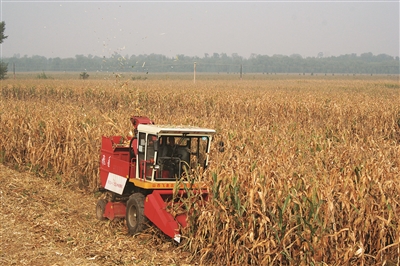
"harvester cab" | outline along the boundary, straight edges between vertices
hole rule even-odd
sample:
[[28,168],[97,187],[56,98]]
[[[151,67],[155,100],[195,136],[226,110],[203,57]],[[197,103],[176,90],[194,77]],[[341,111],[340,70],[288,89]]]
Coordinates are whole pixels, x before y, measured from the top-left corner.
[[125,218],[129,233],[135,234],[143,230],[148,220],[177,242],[181,240],[180,228],[187,225],[187,213],[183,212],[173,216],[166,208],[175,195],[185,196],[187,187],[201,192],[202,198],[207,199],[207,191],[201,184],[201,176],[208,163],[208,157],[212,137],[216,130],[197,127],[187,126],[156,125],[149,118],[136,116],[131,118],[135,133],[133,137],[125,138],[121,136],[102,137],[102,142],[100,160],[100,191],[105,192],[106,197],[99,200],[96,207],[96,215],[99,220],[119,218]]

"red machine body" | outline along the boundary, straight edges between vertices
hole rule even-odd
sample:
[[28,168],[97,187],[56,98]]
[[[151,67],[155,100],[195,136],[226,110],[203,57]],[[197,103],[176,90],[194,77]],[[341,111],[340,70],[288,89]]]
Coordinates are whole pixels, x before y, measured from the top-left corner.
[[203,198],[207,199],[207,191],[201,187],[200,182],[193,182],[194,176],[199,177],[207,165],[211,139],[215,131],[210,129],[188,126],[155,125],[153,121],[146,117],[133,116],[131,120],[135,133],[134,137],[113,136],[109,137],[103,136],[100,157],[100,191],[105,192],[109,199],[99,199],[96,209],[97,218],[101,220],[105,219],[126,218],[128,229],[131,234],[139,233],[143,229],[147,219],[149,220],[162,231],[176,241],[180,243],[180,227],[187,227],[187,213],[182,213],[174,216],[167,208],[169,204],[175,200],[174,195],[178,197],[185,197],[188,186],[202,192]]

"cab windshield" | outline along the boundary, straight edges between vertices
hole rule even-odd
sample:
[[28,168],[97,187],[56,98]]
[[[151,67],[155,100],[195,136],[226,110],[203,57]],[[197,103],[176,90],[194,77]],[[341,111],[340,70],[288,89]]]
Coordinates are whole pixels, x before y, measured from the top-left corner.
[[207,164],[207,156],[209,141],[209,136],[197,136],[193,137],[181,136],[160,136],[158,139],[158,146],[155,171],[155,180],[163,181],[178,180],[188,175],[196,174],[197,175],[202,174]]

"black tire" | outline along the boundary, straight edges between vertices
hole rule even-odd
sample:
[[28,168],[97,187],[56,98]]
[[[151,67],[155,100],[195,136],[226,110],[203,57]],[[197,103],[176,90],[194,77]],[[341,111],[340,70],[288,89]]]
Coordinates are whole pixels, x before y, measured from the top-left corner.
[[96,209],[96,218],[99,220],[106,220],[107,218],[103,216],[105,211],[106,203],[107,205],[107,200],[103,199],[101,199],[97,202]]
[[144,215],[144,201],[145,197],[143,194],[139,193],[135,193],[130,196],[126,206],[126,222],[128,229],[129,234],[133,235],[134,234],[138,233],[145,229],[147,221],[147,219]]

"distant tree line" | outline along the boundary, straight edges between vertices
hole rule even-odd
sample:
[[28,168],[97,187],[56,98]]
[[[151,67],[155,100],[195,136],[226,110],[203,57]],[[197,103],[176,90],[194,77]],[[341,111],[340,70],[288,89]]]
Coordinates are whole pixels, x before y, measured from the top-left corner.
[[322,73],[329,74],[340,73],[363,74],[399,74],[399,57],[394,57],[384,54],[374,55],[371,53],[364,53],[360,55],[354,54],[349,54],[338,56],[325,57],[320,52],[317,57],[309,57],[303,58],[301,55],[295,54],[289,56],[281,55],[272,55],[274,56],[252,54],[249,58],[244,58],[235,53],[230,56],[224,53],[205,54],[203,58],[197,57],[192,57],[181,54],[174,57],[168,57],[160,54],[140,55],[121,55],[115,52],[112,56],[107,57],[76,55],[75,58],[48,58],[36,55],[31,57],[26,56],[15,55],[9,58],[3,58],[3,62],[13,66],[17,72],[41,71],[92,72],[110,72],[117,73],[121,72],[144,73],[185,72],[193,72],[195,62],[197,72],[228,73],[239,73],[243,68],[243,73]]

